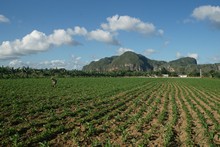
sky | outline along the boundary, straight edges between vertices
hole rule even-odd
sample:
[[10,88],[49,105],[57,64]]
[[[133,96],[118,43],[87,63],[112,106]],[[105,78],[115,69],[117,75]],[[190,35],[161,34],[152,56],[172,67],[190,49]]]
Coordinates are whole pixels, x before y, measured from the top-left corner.
[[220,63],[220,0],[171,0],[167,1],[161,0],[105,0],[30,0],[0,0],[0,66],[7,66],[16,68],[26,66],[34,68],[54,68],[81,69],[84,65],[88,64],[92,61],[97,61],[104,57],[108,57],[122,54],[127,51],[132,51],[145,56],[151,59],[169,61],[184,57],[192,57],[196,59],[199,64]]

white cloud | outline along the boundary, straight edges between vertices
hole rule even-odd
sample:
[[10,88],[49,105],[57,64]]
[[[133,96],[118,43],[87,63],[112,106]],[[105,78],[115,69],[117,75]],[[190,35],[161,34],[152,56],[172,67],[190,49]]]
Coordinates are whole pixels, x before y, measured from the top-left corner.
[[164,32],[164,30],[160,29],[159,28],[158,33],[160,36],[163,36]]
[[29,67],[39,69],[43,69],[48,68],[48,69],[52,68],[52,69],[56,68],[60,69],[61,68],[70,69],[68,70],[75,69],[82,69],[82,68],[85,64],[85,63],[81,61],[81,57],[75,56],[73,54],[69,60],[61,60],[57,59],[48,61],[42,61],[38,63],[28,62],[24,62],[20,60],[13,60],[9,62],[8,66],[11,67],[18,68],[25,67]]
[[32,64],[34,68],[59,68],[57,69],[63,68],[71,70],[74,69],[82,69],[82,67],[86,64],[82,61],[81,60],[82,58],[78,56],[71,55],[71,58],[67,60],[63,60],[55,59],[57,60],[43,61],[39,63],[41,64]]
[[20,60],[16,60],[18,59],[14,60],[13,60],[9,62],[9,67],[20,68],[18,67],[23,67],[26,66],[24,67],[28,66],[28,64],[23,62]]
[[107,31],[101,30],[99,29],[89,32],[83,27],[76,26],[74,29],[66,29],[68,30],[60,29],[54,30],[52,34],[48,35],[42,32],[35,30],[34,30],[29,34],[28,34],[21,39],[17,39],[13,41],[3,41],[0,45],[0,60],[3,59],[15,59],[25,55],[38,53],[41,52],[46,51],[52,47],[56,46],[67,45],[77,45],[81,44],[73,40],[73,36],[83,36],[87,39],[90,40],[94,40],[105,43],[115,45],[119,45],[119,42],[115,39],[113,34]]
[[135,50],[127,48],[122,48],[122,47],[117,50],[117,55],[120,55],[128,51],[132,51],[133,52]]
[[101,58],[95,55],[93,55],[90,57],[92,60],[93,61],[99,61],[100,59]]
[[66,67],[68,69],[82,69],[82,68],[85,64],[85,62],[81,61],[82,57],[77,57],[79,56],[72,55],[70,61],[68,61],[68,63]]
[[77,26],[73,28],[75,29],[74,30],[72,29],[67,29],[68,32],[73,35],[84,36],[86,36],[88,32],[87,32],[86,28]]
[[93,30],[89,32],[83,27],[76,26],[76,27],[73,28],[75,29],[68,29],[68,32],[73,35],[78,36],[83,36],[89,40],[94,40],[105,43],[115,45],[119,45],[119,43],[114,37],[113,33],[111,33],[107,31],[101,30],[102,29]]
[[[147,35],[155,33],[155,31],[156,27],[151,23],[144,22],[139,19],[133,17],[127,16],[123,16],[115,15],[111,17],[108,17],[107,19],[108,23],[105,23],[101,24],[101,26],[104,30],[108,30],[112,32],[119,31],[117,30],[131,31],[135,31],[140,33],[147,34]],[[161,29],[159,32],[159,33],[163,33]]]
[[40,62],[40,66],[44,66],[50,68],[56,68],[60,69],[61,68],[65,68],[66,64],[65,60],[53,60],[49,61],[46,61]]
[[11,21],[6,17],[5,16],[0,14],[0,23],[6,23]]
[[177,52],[176,55],[177,58],[188,57],[195,58],[196,60],[199,59],[199,55],[196,53],[188,53],[187,56],[182,55],[180,52]]
[[165,47],[169,45],[170,43],[170,41],[165,41],[164,44]]
[[46,51],[53,46],[58,46],[70,44],[73,45],[78,45],[78,43],[72,39],[71,34],[69,34],[69,32],[62,29],[57,29],[59,30],[53,30],[55,31],[51,34],[47,36],[45,33],[35,30],[23,37],[21,40],[17,39],[13,41],[3,41],[1,45],[0,46],[0,59],[14,59],[24,55],[31,54],[33,54],[41,52]]
[[210,59],[215,63],[220,63],[220,56],[215,56]]
[[197,59],[199,58],[199,55],[196,53],[188,53],[188,55],[186,56]]
[[206,6],[201,6],[194,9],[192,14],[192,18],[193,17],[199,20],[205,20],[205,19],[209,20],[215,24],[220,25],[220,8],[219,6],[215,6],[205,5]]
[[72,44],[77,43],[73,41],[71,34],[69,34],[69,32],[62,29],[57,29],[59,30],[54,30],[53,34],[49,35],[48,39],[48,43],[51,45],[55,45],[58,46],[65,44]]
[[119,45],[119,42],[115,39],[114,39],[112,34],[110,32],[101,30],[99,29],[92,31],[87,34],[88,39],[90,40],[94,40],[110,44],[115,45]]
[[[156,27],[151,23],[144,22],[137,18],[132,17],[128,16],[123,16],[115,15],[107,18],[108,23],[101,24],[102,29],[98,29],[90,31],[83,27],[75,26],[73,29],[69,28],[67,30],[61,29],[54,30],[53,33],[48,35],[44,33],[37,30],[33,30],[30,34],[25,35],[22,39],[16,39],[13,41],[3,41],[0,45],[0,60],[15,59],[19,58],[19,57],[31,54],[35,54],[37,53],[46,51],[53,47],[65,45],[77,45],[81,44],[77,42],[73,39],[73,36],[82,36],[88,40],[93,40],[113,45],[120,45],[119,41],[114,37],[119,33],[115,31],[121,30],[128,31],[134,31],[145,34],[149,35],[150,34],[163,35],[164,33],[163,29],[156,30]],[[9,19],[0,14],[0,22],[9,22]]]
[[156,52],[156,50],[152,49],[146,49],[144,52],[145,57],[146,56],[149,56]]
[[177,52],[176,55],[177,58],[182,58],[184,56],[179,52]]

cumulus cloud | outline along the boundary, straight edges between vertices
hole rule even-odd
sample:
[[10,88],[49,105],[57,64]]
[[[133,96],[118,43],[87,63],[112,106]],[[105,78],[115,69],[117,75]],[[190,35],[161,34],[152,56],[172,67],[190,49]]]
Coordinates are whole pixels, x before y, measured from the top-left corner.
[[[107,19],[108,23],[102,23],[101,26],[104,30],[108,30],[112,32],[114,32],[120,30],[129,31],[133,31],[138,32],[143,34],[147,34],[147,35],[155,33],[156,29],[156,27],[151,23],[141,21],[140,19],[128,16],[123,16],[115,15],[111,17],[108,17]],[[161,34],[163,34],[163,31],[161,30],[157,31]]]
[[156,52],[156,50],[152,49],[146,49],[144,52],[145,57],[146,56],[149,56]]
[[86,36],[88,32],[87,32],[86,28],[77,26],[75,26],[74,29],[70,29],[70,28],[66,30],[70,33],[68,34],[81,36]]
[[59,46],[64,44],[68,44],[77,45],[79,44],[73,40],[71,34],[69,34],[69,32],[62,29],[57,29],[59,30],[54,30],[53,34],[49,35],[48,40],[47,42],[51,45],[54,45]]
[[66,64],[65,60],[52,60],[50,61],[43,61],[39,63],[41,64],[37,65],[41,67],[52,68],[56,68],[60,69],[61,68],[65,68]]
[[32,66],[35,68],[40,68],[38,69],[47,68],[52,68],[52,69],[56,68],[60,69],[63,68],[71,70],[74,69],[82,69],[82,68],[84,64],[81,60],[81,57],[77,57],[73,56],[70,60],[57,60],[43,61],[38,64],[33,64],[32,62]]
[[110,32],[101,30],[99,29],[92,31],[87,34],[88,39],[91,40],[95,40],[106,43],[114,45],[119,45],[119,42],[115,39],[114,39],[112,34]]
[[78,45],[78,42],[74,41],[71,36],[71,34],[67,33],[69,32],[62,29],[57,29],[59,30],[53,30],[55,31],[51,34],[47,36],[45,33],[35,30],[25,36],[21,39],[17,39],[13,41],[3,41],[1,45],[0,46],[0,59],[14,59],[24,55],[31,54],[33,54],[41,52],[46,51],[53,46],[58,46],[70,44],[73,45]]
[[117,50],[117,55],[120,55],[128,51],[130,51],[134,52],[134,50],[129,48],[124,48],[122,47]]
[[[77,45],[81,44],[73,39],[74,36],[81,36],[88,40],[93,40],[104,43],[114,45],[120,45],[119,41],[115,37],[118,33],[117,31],[121,30],[128,31],[133,31],[149,35],[150,34],[163,35],[164,33],[163,29],[156,30],[156,27],[151,23],[141,21],[140,19],[128,16],[123,16],[115,15],[107,18],[108,23],[101,24],[102,29],[98,29],[89,31],[84,27],[76,26],[73,28],[69,28],[65,30],[61,29],[54,30],[53,33],[48,35],[44,33],[37,30],[33,30],[30,34],[25,35],[22,39],[16,39],[13,41],[3,41],[0,45],[0,60],[12,59],[16,59],[22,56],[33,54],[46,51],[53,47],[56,47],[64,45]],[[9,19],[2,15],[0,15],[0,22],[9,22]],[[123,51],[123,48],[120,49]]]
[[11,67],[18,68],[25,67],[29,67],[39,69],[51,68],[52,69],[59,68],[57,69],[63,68],[71,70],[74,69],[82,69],[82,68],[85,64],[82,60],[81,62],[81,57],[75,56],[73,54],[69,60],[62,60],[58,59],[46,61],[42,61],[38,63],[30,62],[24,62],[20,60],[16,59],[9,62],[8,66]]
[[206,19],[219,26],[220,26],[220,8],[219,6],[215,6],[205,5],[206,6],[201,6],[194,9],[192,14],[192,18],[193,17],[199,20],[204,20]]
[[187,56],[182,55],[180,52],[177,52],[176,55],[177,58],[188,57],[195,58],[196,60],[199,59],[199,55],[196,53],[188,53]]
[[29,63],[25,63],[20,60],[16,60],[18,59],[14,60],[13,60],[9,62],[9,67],[12,67],[16,68],[29,66]]
[[119,42],[115,39],[113,34],[107,31],[106,31],[99,29],[93,30],[89,32],[83,27],[76,26],[76,27],[73,28],[75,29],[68,29],[68,32],[70,32],[70,34],[74,35],[83,36],[87,39],[90,40],[94,40],[105,43],[115,45],[119,45]]
[[188,53],[187,56],[193,58],[198,59],[199,57],[200,56],[196,53]]
[[17,39],[13,41],[3,41],[0,45],[0,59],[14,59],[19,58],[19,57],[24,55],[33,54],[41,52],[46,51],[52,47],[55,47],[65,45],[79,45],[80,43],[74,40],[72,36],[83,36],[87,39],[90,40],[94,40],[105,43],[115,45],[119,45],[119,43],[114,37],[114,35],[107,31],[101,30],[99,29],[89,32],[83,27],[76,26],[74,29],[66,29],[68,30],[60,29],[54,30],[52,34],[48,35],[44,33],[37,30],[33,30],[30,34],[28,34],[21,39]]
[[6,17],[5,16],[0,14],[0,23],[7,23],[11,21]]
[[70,60],[67,64],[66,68],[69,69],[82,69],[82,68],[85,64],[86,63],[81,60],[83,58],[81,57],[77,57],[79,56],[72,55]]

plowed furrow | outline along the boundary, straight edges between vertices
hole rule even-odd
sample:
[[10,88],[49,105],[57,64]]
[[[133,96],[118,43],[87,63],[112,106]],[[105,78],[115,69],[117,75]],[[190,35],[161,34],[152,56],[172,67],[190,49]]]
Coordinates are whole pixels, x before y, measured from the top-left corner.
[[177,106],[178,113],[179,115],[176,125],[174,126],[175,132],[176,130],[177,137],[176,137],[179,142],[178,146],[183,146],[192,145],[192,133],[191,135],[192,129],[191,119],[191,115],[190,115],[188,110],[184,103],[183,99],[181,97],[181,93],[179,88],[178,87],[178,83],[174,83],[173,86],[173,87],[175,90],[175,98]]
[[157,96],[158,98],[158,104],[161,104],[157,106],[159,108],[151,108],[153,109],[155,114],[151,114],[144,125],[144,138],[145,140],[150,146],[163,145],[163,140],[164,126],[168,120],[169,116],[168,115],[168,111],[169,97],[166,96],[168,96],[170,91],[169,87],[165,82],[165,88],[159,92]]
[[184,97],[186,101],[185,101],[187,106],[190,111],[190,112],[192,115],[193,120],[195,125],[195,130],[194,128],[195,133],[193,137],[196,145],[208,146],[208,145],[212,144],[212,143],[208,137],[207,132],[207,128],[206,124],[207,124],[206,120],[204,116],[197,107],[197,105],[195,105],[191,99],[191,96],[189,91],[183,87],[181,87],[184,93],[185,93],[185,97]]

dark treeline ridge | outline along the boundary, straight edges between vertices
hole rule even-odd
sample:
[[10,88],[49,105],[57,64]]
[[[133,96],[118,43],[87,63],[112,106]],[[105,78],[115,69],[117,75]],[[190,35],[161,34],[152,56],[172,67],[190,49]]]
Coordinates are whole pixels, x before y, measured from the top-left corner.
[[[163,74],[167,74],[171,77],[178,77],[179,74],[184,74],[182,73],[170,72],[166,70],[156,71],[117,71],[107,72],[89,71],[75,70],[57,69],[35,69],[28,67],[17,68],[9,67],[2,67],[4,66],[0,67],[0,79],[20,78],[44,78],[53,76],[56,77],[60,78],[67,77],[116,77],[135,76],[156,77],[162,77]],[[211,71],[209,72],[203,73],[203,77],[207,77],[220,78],[220,72],[216,71]],[[201,75],[197,72],[193,72],[187,75],[189,77],[198,77]]]

